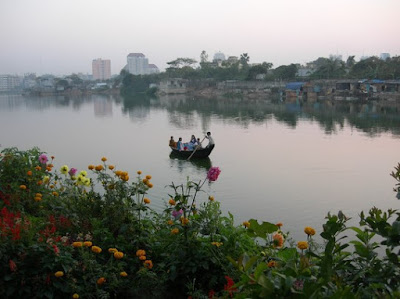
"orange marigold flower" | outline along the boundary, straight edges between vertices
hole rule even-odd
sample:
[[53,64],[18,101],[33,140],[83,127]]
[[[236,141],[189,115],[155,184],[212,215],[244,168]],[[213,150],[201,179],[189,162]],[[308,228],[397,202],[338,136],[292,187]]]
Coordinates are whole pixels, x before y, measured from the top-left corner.
[[97,253],[101,253],[102,251],[102,249],[100,247],[96,246],[92,246],[91,248],[92,252]]
[[59,195],[58,192],[54,191],[53,193],[52,191],[52,195],[57,197]]
[[304,232],[308,235],[311,236],[315,235],[316,232],[314,228],[308,226],[304,228]]
[[95,170],[98,171],[100,171],[104,169],[103,165],[97,165],[96,167],[95,165]]
[[141,181],[145,184],[147,184],[148,183],[148,179],[145,178]]
[[141,256],[146,255],[146,254],[145,250],[140,249],[136,251],[136,256],[139,256],[137,257]]
[[139,260],[143,260],[142,261],[146,260],[146,256],[144,255],[140,256],[139,255]]
[[51,159],[54,160],[55,156],[51,156]]
[[97,280],[97,284],[100,285],[104,284],[106,281],[107,280],[103,277],[101,277]]
[[149,182],[148,181],[147,186],[150,188],[154,187],[153,186],[153,184]]
[[90,241],[87,241],[83,242],[83,245],[86,247],[91,247],[92,246],[92,242]]
[[282,247],[284,242],[284,239],[282,235],[283,234],[277,233],[273,235],[273,246],[274,248],[278,248]]
[[250,222],[248,221],[244,221],[243,223],[244,227],[249,228],[250,226]]
[[42,168],[40,166],[36,166],[35,169],[35,170],[40,171]]
[[43,182],[44,181],[40,180],[37,182],[37,186],[38,184],[39,186],[43,184]]
[[184,226],[189,223],[189,219],[188,218],[184,218],[183,215],[180,219],[181,222],[183,226]]
[[149,180],[153,177],[150,175],[146,175],[146,179]]
[[124,271],[122,272],[120,272],[120,276],[122,277],[126,277],[129,275]]
[[22,190],[26,190],[27,186],[26,188],[26,185],[21,185],[18,187]]
[[62,271],[58,271],[54,273],[55,277],[58,277],[56,278],[64,276],[64,272]]
[[107,158],[106,157],[102,157],[101,159],[103,162],[107,161]]
[[88,168],[90,170],[92,170],[96,167],[93,165],[89,165]]
[[124,181],[129,181],[129,176],[127,175],[121,175],[121,179]]
[[28,176],[32,176],[32,171],[29,170],[27,173]]
[[209,196],[209,198],[207,198],[211,201],[214,201],[214,197],[213,196]]
[[306,241],[300,241],[297,243],[297,247],[302,250],[304,250],[308,248],[308,242]]
[[35,196],[38,197],[42,197],[42,194],[40,193],[36,193]]
[[76,248],[81,247],[83,246],[83,242],[80,242],[76,241],[78,242],[74,242],[73,241],[72,246]]
[[269,268],[273,268],[277,266],[277,262],[273,260],[269,261],[267,265]]
[[142,171],[138,170],[140,171],[137,171],[137,173],[138,175],[142,174]]
[[145,204],[150,204],[151,201],[147,198],[144,198],[143,200]]
[[148,269],[152,269],[153,268],[153,264],[151,260],[148,260],[144,261],[144,266]]
[[177,228],[175,228],[171,230],[171,234],[175,235],[179,233],[179,229]]
[[52,167],[48,166],[47,165],[46,170],[50,172],[52,169]]
[[174,223],[171,219],[167,221],[167,224],[172,225],[174,225],[172,224]]
[[35,195],[34,200],[37,202],[42,200],[42,197],[36,196]]
[[279,228],[283,226],[282,222],[279,222],[275,225],[278,226]]
[[122,172],[121,170],[117,170],[116,172],[115,170],[115,175],[120,176]]
[[113,255],[116,251],[117,252],[119,251],[115,248],[109,248],[108,251],[109,253],[113,253]]
[[111,170],[113,170],[115,167],[116,166],[110,165],[107,167]]
[[118,252],[114,252],[114,257],[117,259],[122,259],[124,255],[124,253],[122,252],[116,251]]
[[175,205],[176,204],[175,200],[171,198],[169,201],[170,206],[171,205]]

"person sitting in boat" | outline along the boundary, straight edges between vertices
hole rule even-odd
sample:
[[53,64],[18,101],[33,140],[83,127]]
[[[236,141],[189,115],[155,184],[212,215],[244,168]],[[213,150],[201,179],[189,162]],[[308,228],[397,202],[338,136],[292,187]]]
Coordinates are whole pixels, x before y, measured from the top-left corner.
[[173,136],[171,136],[171,138],[169,142],[169,146],[175,148],[177,147],[177,144],[174,140]]
[[197,141],[196,137],[194,136],[196,135],[192,135],[191,138],[190,143],[193,143],[191,144],[196,145]]
[[177,143],[177,148],[179,151],[183,151],[184,150],[184,146],[182,140],[182,139],[180,136],[179,139]]
[[210,146],[215,145],[215,143],[212,137],[211,138],[211,133],[209,132],[208,131],[205,137],[208,139],[209,142],[207,146],[207,148],[212,147]]

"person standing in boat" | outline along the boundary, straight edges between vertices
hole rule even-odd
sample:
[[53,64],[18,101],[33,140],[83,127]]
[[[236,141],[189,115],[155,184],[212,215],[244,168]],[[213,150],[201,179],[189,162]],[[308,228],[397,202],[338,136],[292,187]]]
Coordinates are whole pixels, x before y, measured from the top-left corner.
[[182,140],[182,139],[180,136],[179,139],[177,143],[177,148],[179,151],[183,151],[184,150],[184,146]]
[[196,147],[197,149],[201,149],[202,148],[202,144],[199,137],[198,139],[197,137],[197,143]]
[[211,138],[211,133],[209,132],[208,131],[205,137],[208,139],[208,143],[207,148],[211,147],[211,146],[215,145],[215,143],[212,137]]

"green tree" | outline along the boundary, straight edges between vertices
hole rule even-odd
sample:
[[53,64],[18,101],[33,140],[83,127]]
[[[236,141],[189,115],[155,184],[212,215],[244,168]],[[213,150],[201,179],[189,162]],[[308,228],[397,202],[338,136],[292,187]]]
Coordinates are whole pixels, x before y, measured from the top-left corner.
[[248,65],[250,58],[248,55],[248,53],[244,53],[240,55],[240,60],[239,58],[240,63],[244,69],[245,68],[248,66]]
[[267,74],[268,70],[273,66],[273,64],[268,62],[262,62],[264,63],[254,66],[250,67],[248,71],[247,80],[255,80],[257,75],[262,74]]
[[275,79],[280,79],[284,80],[293,79],[296,77],[297,69],[298,71],[298,66],[295,64],[292,64],[288,65],[284,65],[280,66],[274,70],[273,74]]

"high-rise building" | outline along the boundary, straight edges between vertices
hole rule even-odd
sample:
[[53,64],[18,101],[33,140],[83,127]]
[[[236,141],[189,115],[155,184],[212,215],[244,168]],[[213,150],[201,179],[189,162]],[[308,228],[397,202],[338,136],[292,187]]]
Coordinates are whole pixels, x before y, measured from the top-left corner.
[[100,58],[92,60],[92,68],[93,80],[107,80],[111,78],[111,61],[109,60],[104,60]]
[[14,75],[0,75],[0,91],[11,91],[17,89],[21,87],[22,79],[21,77]]
[[127,64],[128,72],[134,75],[144,75],[149,73],[148,70],[148,60],[143,53],[130,53],[127,57]]

